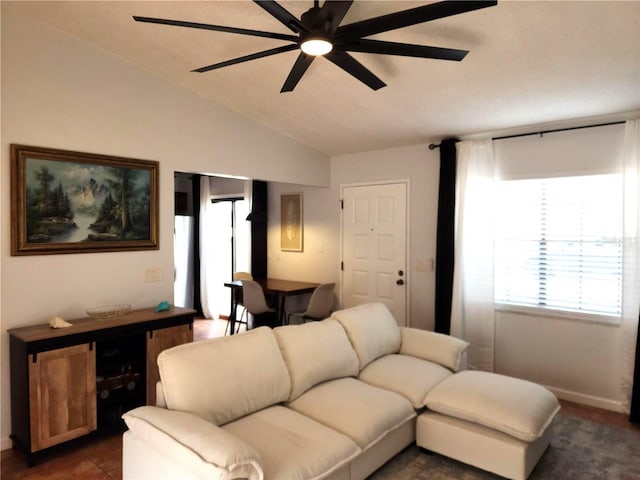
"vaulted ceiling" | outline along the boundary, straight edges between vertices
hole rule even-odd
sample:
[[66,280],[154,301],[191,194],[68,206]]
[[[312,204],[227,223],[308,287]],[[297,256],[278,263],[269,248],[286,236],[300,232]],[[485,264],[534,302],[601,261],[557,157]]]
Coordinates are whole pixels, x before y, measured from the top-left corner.
[[[279,92],[299,53],[292,51],[204,73],[191,73],[195,68],[287,44],[279,40],[178,27],[134,22],[132,16],[156,17],[292,34],[289,30],[252,1],[88,1],[48,2],[15,2],[8,6],[14,13],[43,22],[106,51],[208,101],[213,101],[329,155],[422,143],[453,135],[462,135],[640,110],[640,1],[504,1],[492,7],[375,35],[374,39],[469,50],[467,57],[460,62],[356,53],[351,54],[388,85],[375,92],[322,57],[315,60],[293,92]],[[342,25],[427,4],[422,2],[356,0],[343,20]],[[313,5],[313,1],[281,1],[281,5],[298,18]]]

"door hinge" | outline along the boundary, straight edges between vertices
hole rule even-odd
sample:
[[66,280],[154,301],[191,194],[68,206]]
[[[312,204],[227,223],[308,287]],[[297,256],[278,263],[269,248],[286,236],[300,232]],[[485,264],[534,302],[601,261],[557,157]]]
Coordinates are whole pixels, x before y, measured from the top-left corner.
[[344,209],[344,201],[342,198],[340,201],[340,208],[343,209]]
[[340,267],[341,271],[344,271],[344,263],[342,260],[341,263]]

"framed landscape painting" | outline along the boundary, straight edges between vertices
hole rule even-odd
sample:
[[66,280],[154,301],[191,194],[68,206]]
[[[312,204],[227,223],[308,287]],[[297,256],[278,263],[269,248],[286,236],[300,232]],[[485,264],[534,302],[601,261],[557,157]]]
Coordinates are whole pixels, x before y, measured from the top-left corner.
[[281,250],[286,251],[303,251],[303,218],[302,193],[294,193],[292,194],[285,194],[281,195]]
[[158,249],[158,162],[11,144],[11,255],[58,254]]

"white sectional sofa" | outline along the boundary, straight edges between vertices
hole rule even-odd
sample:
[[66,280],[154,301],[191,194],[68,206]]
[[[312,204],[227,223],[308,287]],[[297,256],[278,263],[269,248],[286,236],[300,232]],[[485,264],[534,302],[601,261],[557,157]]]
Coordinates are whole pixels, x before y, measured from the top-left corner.
[[[159,406],[142,406],[123,415],[128,428],[123,437],[123,479],[209,479],[293,480],[314,479],[349,480],[364,479],[416,439],[416,417],[430,412],[425,408],[430,394],[465,367],[466,341],[417,329],[399,327],[383,304],[369,304],[336,312],[327,320],[270,329],[265,326],[242,334],[183,345],[164,351],[158,358],[161,377]],[[491,434],[511,436],[525,431],[524,447],[534,443],[537,449],[518,454],[526,465],[515,465],[513,478],[526,477],[550,441],[550,423],[557,410],[557,399],[549,392],[538,385],[525,424],[515,410],[521,410],[517,400],[506,414],[500,404],[488,414],[490,425],[467,405],[455,403],[459,385],[452,384],[453,410],[437,415],[453,420],[463,430],[478,419]],[[495,416],[504,417],[512,430],[498,432],[501,422],[495,422]],[[439,388],[445,393],[433,398],[437,409],[445,396],[445,410],[447,389]],[[423,437],[430,441],[428,422]],[[474,442],[479,434],[471,428]],[[443,451],[455,458],[455,452]]]

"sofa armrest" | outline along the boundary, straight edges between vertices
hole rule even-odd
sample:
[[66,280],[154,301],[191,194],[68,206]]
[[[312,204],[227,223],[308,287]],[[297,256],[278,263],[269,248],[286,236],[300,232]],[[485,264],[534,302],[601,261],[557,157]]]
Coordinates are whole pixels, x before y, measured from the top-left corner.
[[163,408],[167,408],[166,401],[164,394],[164,390],[162,386],[162,382],[159,380],[156,384],[156,406],[159,407]]
[[406,327],[400,327],[402,337],[402,341],[399,353],[412,356],[437,363],[455,372],[465,368],[466,360],[465,352],[469,343],[458,338],[446,335],[418,329]]
[[259,455],[254,448],[225,430],[202,418],[187,412],[171,410],[150,406],[142,406],[128,412],[122,416],[131,433],[147,443],[154,449],[183,463],[186,469],[207,470],[207,478],[225,480],[238,479],[263,480],[264,476]]

